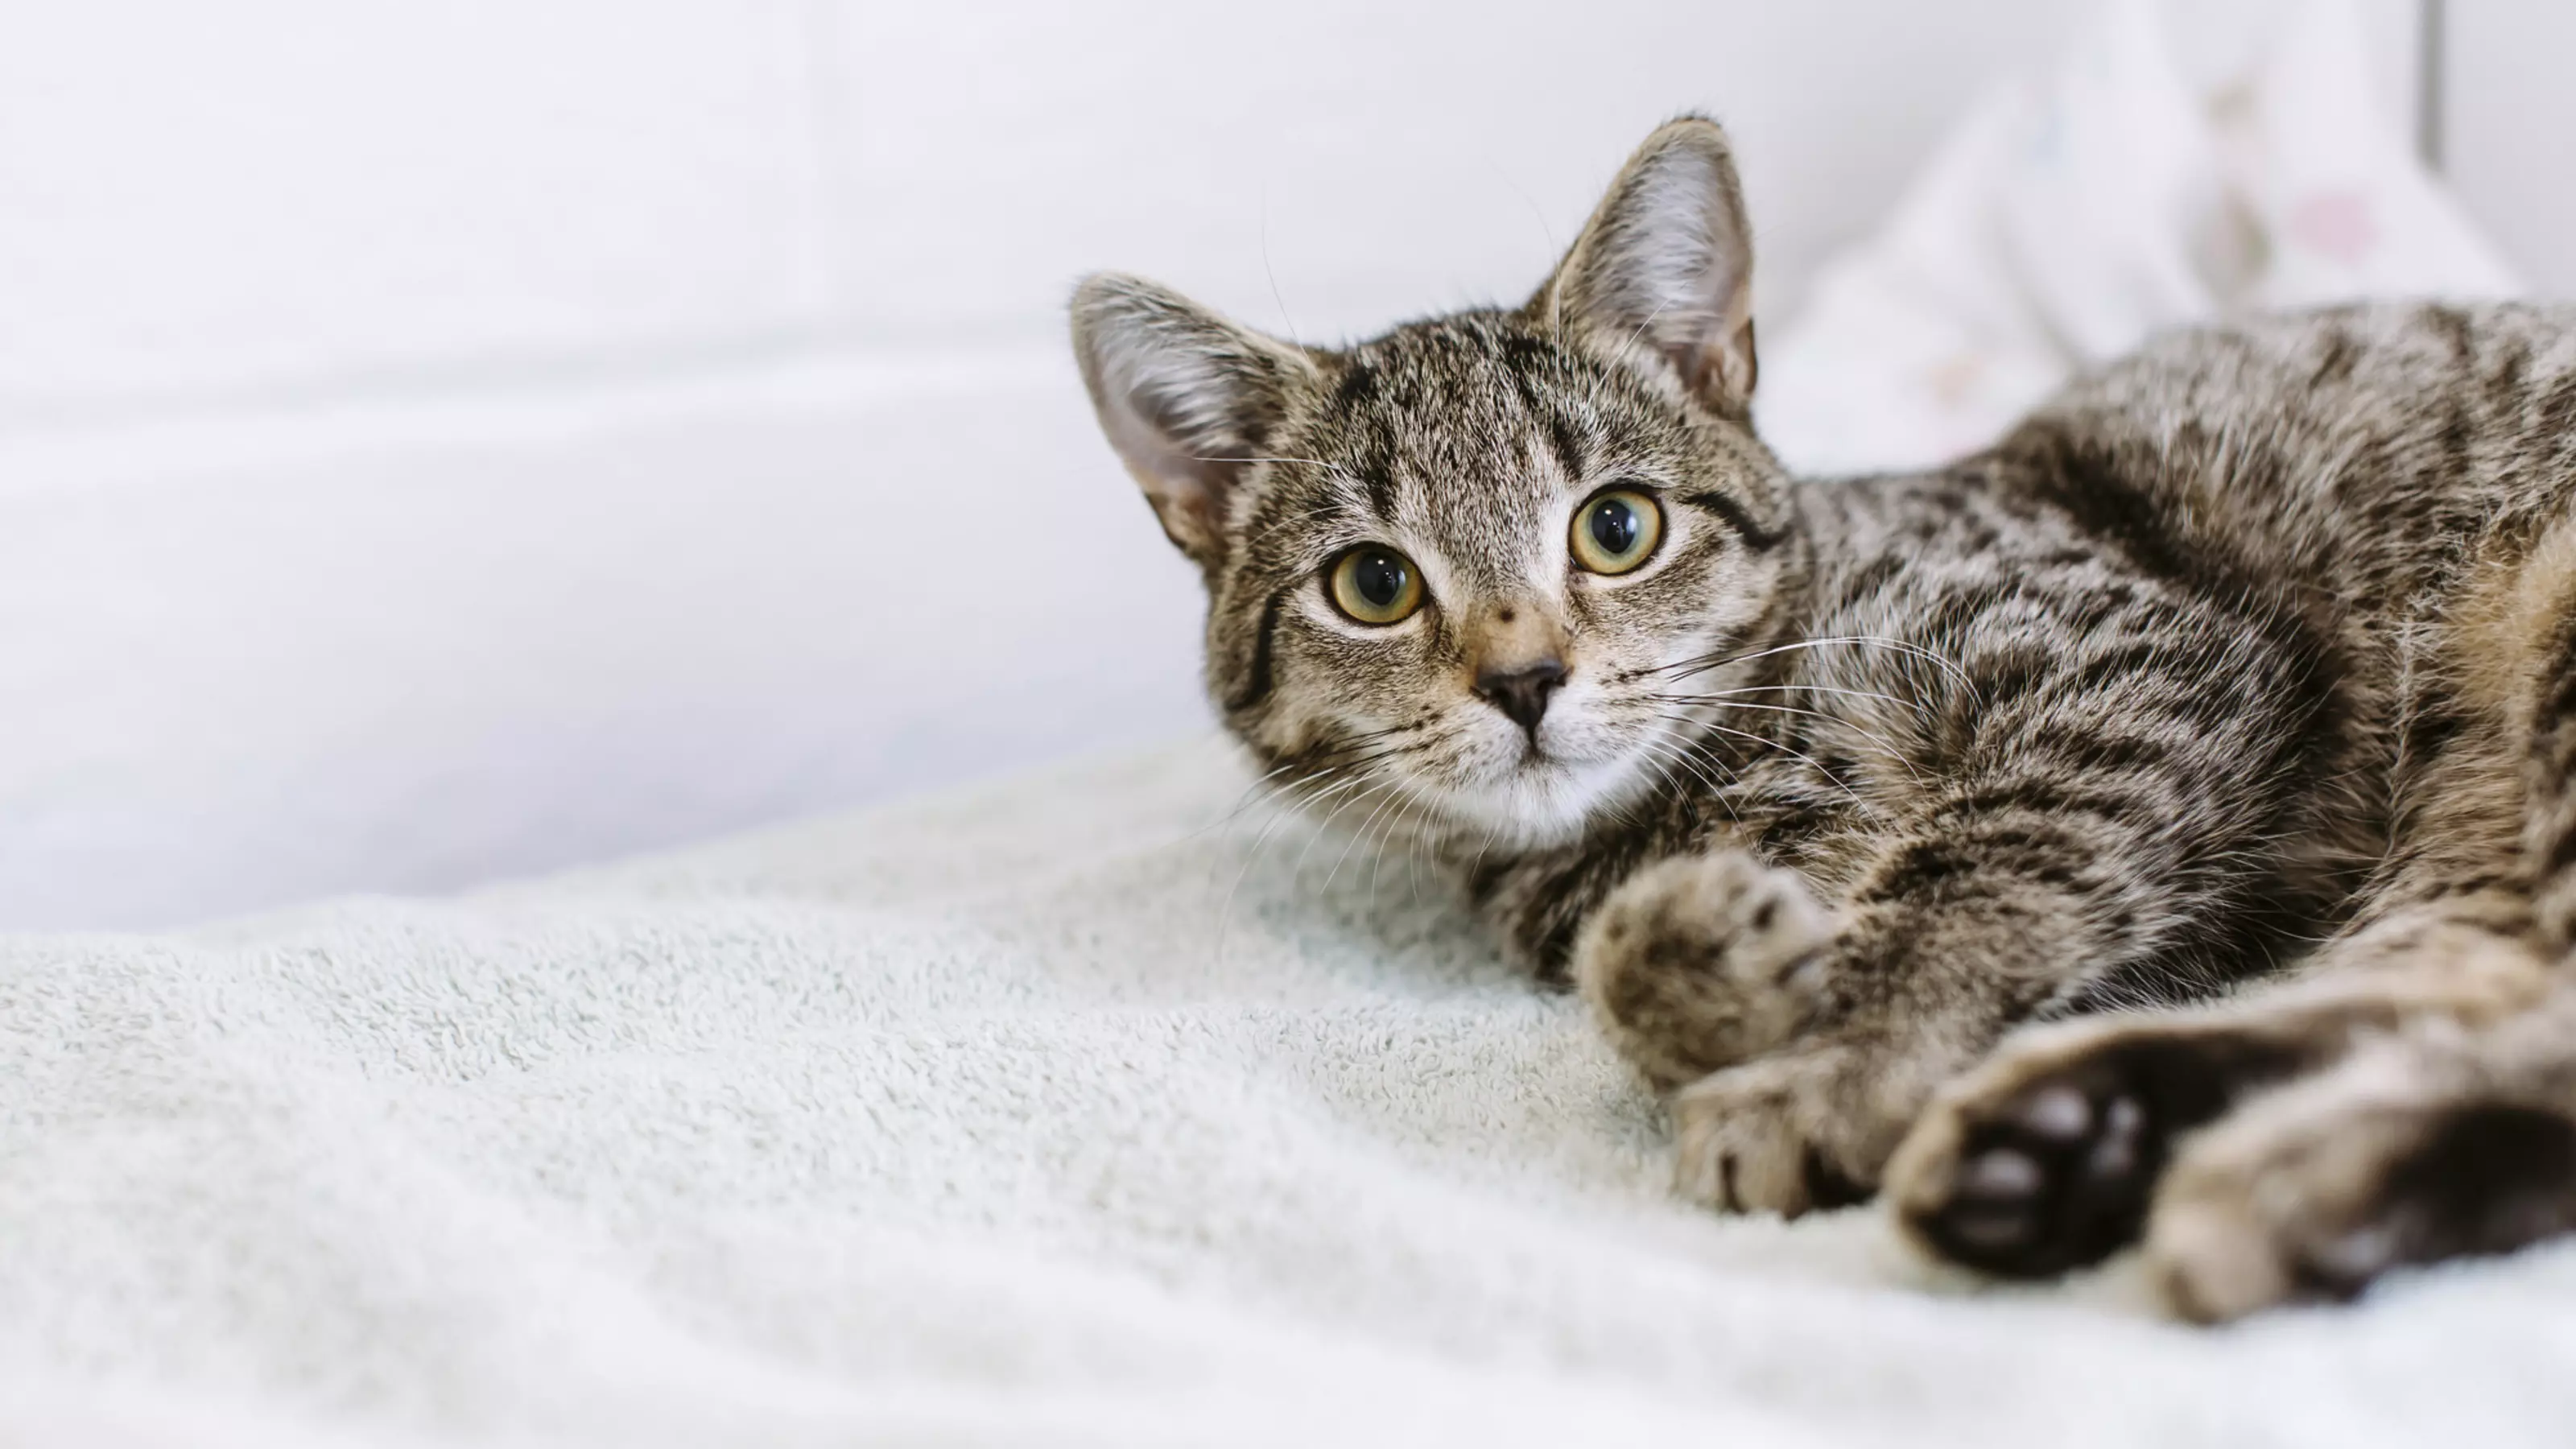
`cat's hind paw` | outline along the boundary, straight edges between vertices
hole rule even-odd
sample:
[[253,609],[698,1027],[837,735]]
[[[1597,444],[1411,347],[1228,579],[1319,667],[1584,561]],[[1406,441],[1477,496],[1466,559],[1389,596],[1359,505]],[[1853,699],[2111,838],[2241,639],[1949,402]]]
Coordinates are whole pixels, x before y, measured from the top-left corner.
[[2432,1099],[2373,1089],[2376,1064],[2356,1063],[2260,1103],[2184,1145],[2158,1192],[2148,1222],[2143,1258],[2150,1278],[2176,1315],[2200,1322],[2224,1322],[2285,1302],[2350,1300],[2392,1269],[2455,1257],[2507,1252],[2576,1227],[2576,1119],[2555,1108],[2492,1100]]
[[2092,1264],[2138,1239],[2147,1219],[2150,1200],[2177,1137],[2218,1117],[2240,1092],[2280,1074],[2290,1063],[2263,1039],[2213,1022],[2170,1019],[2089,1020],[2036,1029],[2006,1043],[1992,1058],[1937,1093],[1890,1162],[1886,1185],[1897,1223],[1916,1244],[1937,1256],[2001,1277],[2041,1277]]

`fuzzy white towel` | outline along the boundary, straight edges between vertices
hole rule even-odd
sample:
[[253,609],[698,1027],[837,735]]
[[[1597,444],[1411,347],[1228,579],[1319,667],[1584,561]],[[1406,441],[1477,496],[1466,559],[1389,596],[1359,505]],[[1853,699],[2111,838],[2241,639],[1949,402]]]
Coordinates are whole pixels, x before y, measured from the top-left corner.
[[1538,993],[1495,960],[1444,889],[1403,860],[1257,812],[1224,821],[1244,776],[1211,744],[447,902],[356,901],[179,936],[0,939],[0,1441],[31,1444],[1287,1444],[2564,1445],[2576,1418],[2576,1251],[2449,1269],[2395,1285],[2359,1310],[2282,1313],[2231,1333],[2188,1332],[2142,1316],[2118,1268],[2064,1292],[1968,1295],[1907,1265],[1866,1209],[1791,1224],[1703,1215],[1667,1198],[1661,1122],[1567,998]]

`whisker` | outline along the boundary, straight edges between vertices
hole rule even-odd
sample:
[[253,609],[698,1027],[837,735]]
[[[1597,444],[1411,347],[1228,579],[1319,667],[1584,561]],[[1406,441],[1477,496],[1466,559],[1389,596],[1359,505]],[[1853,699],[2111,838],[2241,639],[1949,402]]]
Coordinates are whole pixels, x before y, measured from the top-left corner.
[[1753,685],[1694,694],[1688,697],[1707,702],[1716,702],[1738,697],[1776,692],[1816,693],[1877,701],[1912,710],[1919,715],[1928,714],[1928,706],[1923,702],[1875,691],[1814,684],[1782,682],[1784,683]]
[[[1367,913],[1371,919],[1375,919],[1377,892],[1388,850],[1394,846],[1397,829],[1408,822],[1411,813],[1416,807],[1415,802],[1407,800],[1399,813],[1389,819],[1383,839],[1374,851],[1377,857],[1372,869]],[[1403,851],[1410,863],[1417,853],[1408,848]]]
[[[1355,776],[1341,789],[1334,792],[1345,796],[1344,802],[1321,820],[1316,822],[1316,828],[1292,866],[1291,881],[1301,879],[1306,859],[1312,852],[1317,842],[1324,838],[1332,821],[1353,805],[1385,788],[1386,782],[1381,782],[1378,787],[1355,795],[1349,794],[1349,788],[1367,783],[1368,776]],[[1320,799],[1309,803],[1309,808],[1322,803]]]
[[[1686,741],[1669,737],[1651,737],[1643,744],[1668,750],[1674,759],[1709,786],[1712,791],[1724,795],[1741,785],[1741,776],[1713,757],[1703,757],[1693,745]],[[1724,777],[1723,781],[1708,774],[1711,769]],[[1669,721],[1673,716],[1658,716]]]
[[1390,780],[1384,788],[1389,791],[1386,799],[1373,809],[1338,857],[1323,886],[1321,894],[1328,894],[1339,870],[1379,817],[1391,806],[1401,803],[1403,796],[1394,789],[1396,782]]
[[[1214,956],[1221,967],[1229,931],[1232,905],[1244,881],[1260,859],[1262,850],[1280,825],[1289,819],[1300,817],[1325,800],[1366,783],[1368,776],[1354,773],[1349,779],[1336,783],[1303,802],[1306,810],[1282,810],[1256,838],[1233,882],[1221,907],[1219,928]],[[1326,820],[1326,824],[1351,802],[1346,800],[1344,806],[1338,807]],[[1302,852],[1297,867],[1292,870],[1292,882],[1297,870],[1301,870],[1304,857]],[[1313,839],[1309,837],[1308,850],[1312,848]]]
[[1950,673],[1982,708],[1984,702],[1971,676],[1957,663],[1913,642],[1888,636],[1855,634],[1793,641],[1746,653],[1719,651],[1662,665],[1628,672],[1616,677],[1621,682],[1636,678],[1679,672],[1683,677],[1738,663],[1745,663],[1790,652],[1844,645],[1878,645],[1936,665]]
[[[1679,792],[1680,784],[1658,765],[1657,760],[1667,760],[1687,771],[1707,789],[1710,798],[1740,825],[1742,817],[1732,803],[1733,788],[1741,782],[1719,762],[1711,760],[1702,761],[1689,746],[1670,738],[1650,737],[1643,744],[1648,764],[1656,766],[1666,784]],[[1730,776],[1726,784],[1715,780],[1702,768],[1704,764]]]
[[[1299,767],[1300,762],[1291,761],[1276,766],[1252,780],[1225,813],[1179,837],[1174,844],[1186,844],[1211,831],[1221,832],[1248,811],[1261,804],[1275,803],[1280,792],[1265,791],[1264,787],[1279,776]],[[1340,767],[1328,765],[1327,772]]]
[[1478,848],[1470,862],[1466,876],[1471,888],[1477,871],[1480,869],[1482,860],[1496,838],[1492,825],[1487,824],[1482,832]]
[[1765,737],[1715,724],[1707,724],[1703,727],[1763,745],[1789,755],[1803,762],[1846,794],[1859,809],[1874,815],[1883,814],[1840,777],[1812,757],[1794,748]]
[[[1703,794],[1726,811],[1731,819],[1741,820],[1731,801],[1733,774],[1720,761],[1702,756],[1693,744],[1666,734],[1649,734],[1636,743],[1641,759],[1674,797],[1689,798]],[[1675,778],[1668,764],[1686,771],[1699,788],[1695,791]],[[1709,773],[1711,769],[1728,778],[1724,782]],[[1622,818],[1633,822],[1635,817],[1622,810]]]
[[[1909,758],[1882,736],[1848,719],[1812,709],[1795,706],[1761,704],[1744,701],[1734,701],[1727,704],[1727,708],[1769,712],[1808,717],[1850,730],[1894,761],[1920,784],[1923,778],[1914,768]],[[1684,704],[1698,702],[1688,696],[1649,695],[1644,697],[1659,701]]]

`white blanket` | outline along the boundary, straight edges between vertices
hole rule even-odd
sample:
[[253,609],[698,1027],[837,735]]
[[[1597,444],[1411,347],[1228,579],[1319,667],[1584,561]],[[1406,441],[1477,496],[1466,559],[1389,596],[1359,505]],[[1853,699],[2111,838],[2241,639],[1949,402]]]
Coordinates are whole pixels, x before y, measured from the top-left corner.
[[1662,1123],[1567,998],[1539,993],[1497,962],[1442,885],[1395,857],[1236,804],[1244,776],[1214,743],[447,902],[353,901],[180,936],[0,938],[0,1442],[36,1444],[1242,1444],[2565,1445],[2576,1424],[2576,1251],[2420,1274],[2353,1311],[2295,1311],[2215,1334],[2153,1322],[2118,1267],[2064,1291],[1969,1294],[1907,1263],[1867,1209],[1789,1224],[1703,1215],[1667,1197]]

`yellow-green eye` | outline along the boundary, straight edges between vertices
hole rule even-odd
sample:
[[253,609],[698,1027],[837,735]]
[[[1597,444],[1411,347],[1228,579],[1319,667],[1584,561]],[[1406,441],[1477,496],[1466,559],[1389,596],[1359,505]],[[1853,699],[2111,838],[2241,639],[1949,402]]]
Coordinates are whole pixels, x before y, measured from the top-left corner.
[[1587,570],[1604,575],[1622,574],[1637,568],[1653,554],[1660,541],[1663,523],[1660,507],[1649,495],[1635,489],[1615,488],[1594,495],[1576,512],[1571,531],[1571,550],[1576,561]]
[[1403,554],[1384,546],[1368,545],[1346,552],[1331,566],[1327,578],[1329,592],[1336,606],[1357,622],[1379,626],[1395,624],[1417,611],[1425,599],[1418,569]]

